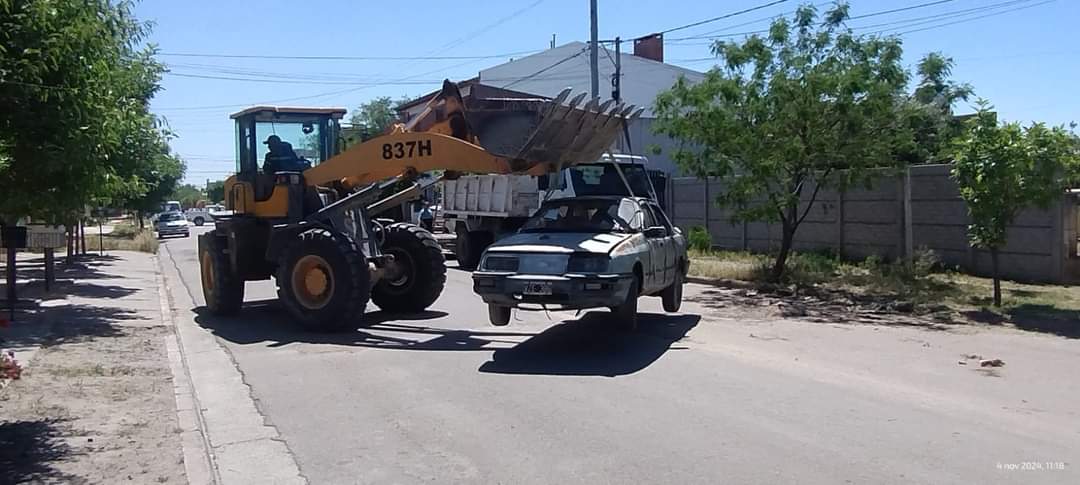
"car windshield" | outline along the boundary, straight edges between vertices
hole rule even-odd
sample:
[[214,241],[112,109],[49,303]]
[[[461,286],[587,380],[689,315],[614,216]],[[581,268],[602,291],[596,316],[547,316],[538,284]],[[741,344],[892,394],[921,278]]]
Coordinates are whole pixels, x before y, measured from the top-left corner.
[[164,222],[168,222],[173,221],[182,220],[183,218],[182,214],[176,213],[166,213],[159,216],[159,221]]
[[629,221],[633,219],[635,211],[631,201],[618,199],[567,199],[546,204],[524,223],[521,232],[627,232],[631,230]]
[[[619,166],[627,183],[623,182],[614,163],[599,163],[595,164],[584,164],[575,166],[570,169],[570,175],[576,195],[581,196],[599,195],[636,196],[650,196],[649,179],[644,166],[639,164],[623,164]],[[628,193],[626,187],[628,183],[634,194]]]

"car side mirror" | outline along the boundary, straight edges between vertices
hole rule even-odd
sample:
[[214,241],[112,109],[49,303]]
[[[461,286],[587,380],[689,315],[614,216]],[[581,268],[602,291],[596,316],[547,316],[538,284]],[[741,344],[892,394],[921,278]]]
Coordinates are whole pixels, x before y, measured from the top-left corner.
[[648,238],[654,238],[665,237],[668,235],[665,226],[651,226],[644,231],[644,235]]

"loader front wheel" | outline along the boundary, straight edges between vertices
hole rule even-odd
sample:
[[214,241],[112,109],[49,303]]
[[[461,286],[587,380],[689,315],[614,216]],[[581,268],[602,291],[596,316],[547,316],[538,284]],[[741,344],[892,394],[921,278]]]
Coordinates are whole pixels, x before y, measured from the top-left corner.
[[224,240],[217,237],[215,231],[200,236],[199,245],[200,277],[206,306],[213,315],[223,316],[232,315],[238,312],[242,305],[244,293],[244,282],[232,269],[228,256],[225,251]]
[[470,231],[461,229],[459,225],[459,229],[456,232],[456,239],[455,254],[458,262],[459,268],[470,271],[475,270],[479,264],[484,250],[493,243],[493,238],[491,234],[483,231]]
[[279,298],[295,320],[308,330],[322,332],[354,331],[362,325],[364,311],[370,295],[370,275],[366,259],[351,240],[345,237],[336,238],[326,231],[313,231],[302,234],[283,254],[275,276]]
[[377,282],[372,291],[372,301],[384,311],[391,312],[419,312],[424,310],[440,296],[445,286],[446,276],[445,258],[437,241],[430,232],[413,224],[403,223],[395,223],[386,227],[384,233],[385,239],[381,247],[381,253],[394,256],[394,261],[388,264],[385,276]]

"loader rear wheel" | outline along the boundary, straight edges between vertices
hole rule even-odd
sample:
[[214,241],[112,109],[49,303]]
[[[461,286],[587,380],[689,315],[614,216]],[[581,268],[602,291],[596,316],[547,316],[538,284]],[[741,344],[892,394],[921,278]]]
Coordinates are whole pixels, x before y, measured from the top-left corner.
[[370,295],[370,275],[366,259],[351,240],[345,237],[336,238],[326,231],[312,231],[300,235],[299,239],[284,251],[275,276],[279,298],[295,320],[308,330],[322,332],[354,331],[362,325],[364,311]]
[[387,273],[375,286],[372,291],[372,301],[384,311],[391,312],[419,312],[424,310],[440,296],[445,286],[446,276],[445,260],[437,241],[431,233],[415,225],[406,223],[395,223],[386,227],[384,232],[385,240],[381,247],[382,253],[394,256],[394,260],[387,269]]
[[232,269],[228,256],[225,252],[224,240],[217,237],[215,231],[200,236],[199,246],[200,274],[204,297],[206,306],[213,315],[225,316],[237,313],[242,305],[244,293],[244,282]]

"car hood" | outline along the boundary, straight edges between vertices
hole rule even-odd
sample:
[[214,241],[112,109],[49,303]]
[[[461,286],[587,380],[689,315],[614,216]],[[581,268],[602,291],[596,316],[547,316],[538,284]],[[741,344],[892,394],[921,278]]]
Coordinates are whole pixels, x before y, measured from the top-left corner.
[[632,234],[606,233],[571,233],[549,232],[538,232],[534,233],[521,233],[502,239],[488,248],[488,252],[521,252],[544,253],[564,253],[585,252],[606,254],[617,245],[629,238]]

